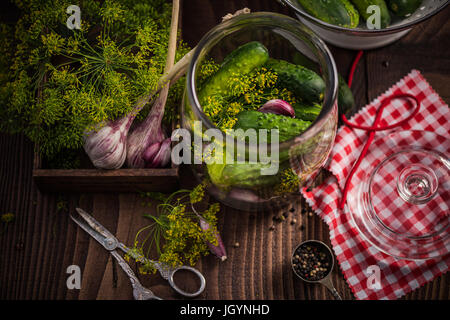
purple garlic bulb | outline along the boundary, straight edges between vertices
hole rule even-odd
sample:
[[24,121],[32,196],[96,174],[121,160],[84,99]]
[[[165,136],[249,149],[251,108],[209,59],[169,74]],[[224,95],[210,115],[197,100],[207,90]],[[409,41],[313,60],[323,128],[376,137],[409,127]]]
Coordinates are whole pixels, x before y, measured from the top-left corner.
[[167,148],[170,148],[170,139],[167,143],[167,138],[164,133],[161,126],[169,86],[167,84],[161,91],[153,106],[145,120],[134,130],[128,135],[127,142],[127,153],[126,157],[127,165],[131,168],[141,168],[152,167],[159,161],[154,161],[157,154],[155,151],[160,145],[161,154],[157,158],[157,159],[169,157],[170,160],[170,149],[167,156]]
[[292,106],[287,102],[283,100],[279,99],[274,99],[266,102],[263,106],[258,109],[259,112],[266,113],[270,113],[280,115],[288,116],[294,118],[295,116],[295,112]]
[[84,138],[84,142],[83,146],[85,151],[89,157],[94,166],[101,169],[119,169],[124,163],[126,158],[127,150],[126,140],[129,129],[135,117],[133,113],[132,113],[122,118],[108,123],[99,130],[93,130],[87,133]]

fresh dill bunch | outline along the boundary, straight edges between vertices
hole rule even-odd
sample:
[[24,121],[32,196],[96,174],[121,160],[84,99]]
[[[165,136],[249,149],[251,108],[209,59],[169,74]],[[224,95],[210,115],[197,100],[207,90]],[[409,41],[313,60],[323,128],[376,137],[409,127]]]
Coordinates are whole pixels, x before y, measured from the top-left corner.
[[199,223],[199,216],[194,212],[193,205],[203,201],[205,196],[205,184],[201,183],[192,190],[183,189],[175,192],[169,195],[157,192],[150,192],[142,193],[141,196],[148,198],[154,203],[158,203],[156,207],[158,211],[156,215],[145,214],[144,216],[150,219],[151,223],[138,231],[135,238],[134,245],[127,255],[127,259],[131,258],[144,264],[139,272],[146,273],[155,272],[154,266],[141,259],[148,256],[155,247],[158,258],[154,259],[174,267],[188,264],[193,266],[201,257],[209,254],[209,248],[207,242],[218,246],[217,233],[217,214],[220,210],[220,205],[217,203],[209,204],[206,209],[200,213],[201,217],[209,224],[210,228],[207,230],[202,230]]
[[[102,1],[80,0],[77,4],[81,10],[81,30],[69,30],[66,25],[67,17],[66,8],[73,3],[68,0],[14,0],[21,13],[20,18],[14,26],[2,24],[0,31],[2,43],[0,62],[0,102],[4,107],[0,109],[0,130],[12,133],[23,133],[36,143],[42,156],[51,162],[51,158],[57,158],[71,150],[79,151],[82,147],[84,134],[99,124],[122,117],[131,111],[139,97],[153,91],[163,73],[166,58],[170,27],[171,5],[163,0],[108,0]],[[168,126],[173,119],[174,109],[181,97],[183,82],[179,81],[170,92],[168,102],[168,116],[163,119]],[[190,49],[180,40],[175,57],[176,62]]]

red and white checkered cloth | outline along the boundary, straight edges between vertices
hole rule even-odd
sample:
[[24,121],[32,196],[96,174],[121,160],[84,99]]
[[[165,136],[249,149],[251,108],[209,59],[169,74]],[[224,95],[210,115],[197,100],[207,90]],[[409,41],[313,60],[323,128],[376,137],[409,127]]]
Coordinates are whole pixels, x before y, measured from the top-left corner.
[[[357,229],[348,211],[348,205],[343,211],[337,208],[346,178],[360,153],[369,135],[366,131],[348,128],[344,126],[339,129],[327,168],[334,176],[329,177],[322,185],[308,192],[305,187],[302,192],[312,209],[329,225],[331,242],[341,269],[356,299],[396,299],[421,286],[449,270],[450,264],[450,253],[440,259],[421,261],[417,262],[397,259],[383,253],[364,240],[358,233]],[[431,87],[417,69],[413,71],[350,119],[351,123],[367,126],[371,126],[381,102],[384,98],[393,94],[409,93],[415,96],[421,103],[420,112],[403,126],[391,130],[376,132],[375,140],[394,132],[408,130],[430,131],[450,139],[450,114],[448,106]],[[404,100],[397,99],[384,109],[380,125],[388,125],[399,121],[410,113],[411,109]],[[368,280],[373,271],[369,266],[378,266],[380,270],[380,280],[381,288],[372,286]],[[386,154],[374,142],[370,147],[368,156],[374,159],[383,159]],[[352,185],[356,184],[361,177],[354,175]],[[443,147],[445,152],[450,152],[448,142]],[[350,189],[349,196],[354,190]],[[448,198],[446,204],[448,208]]]

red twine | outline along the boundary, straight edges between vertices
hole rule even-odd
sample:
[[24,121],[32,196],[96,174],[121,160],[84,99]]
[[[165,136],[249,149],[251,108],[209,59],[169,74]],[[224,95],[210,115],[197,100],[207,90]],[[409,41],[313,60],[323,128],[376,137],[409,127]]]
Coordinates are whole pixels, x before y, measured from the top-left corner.
[[[387,130],[401,126],[407,122],[417,114],[420,108],[420,104],[417,98],[411,94],[401,93],[396,93],[384,99],[381,103],[372,126],[362,126],[349,122],[346,117],[342,114],[342,120],[344,124],[353,129],[358,129],[368,131],[369,135],[367,140],[357,160],[353,166],[346,180],[341,200],[338,208],[343,209],[346,202],[347,195],[350,187],[350,183],[353,176],[367,152],[374,139],[375,133],[378,131]],[[400,99],[402,98],[408,98],[413,100],[416,102],[415,107],[409,99],[408,103],[414,107],[413,112],[408,117],[393,124],[384,126],[380,125],[384,108],[394,99]],[[351,86],[356,67],[363,54],[363,51],[359,51],[354,61],[353,61],[348,79],[348,85]]]

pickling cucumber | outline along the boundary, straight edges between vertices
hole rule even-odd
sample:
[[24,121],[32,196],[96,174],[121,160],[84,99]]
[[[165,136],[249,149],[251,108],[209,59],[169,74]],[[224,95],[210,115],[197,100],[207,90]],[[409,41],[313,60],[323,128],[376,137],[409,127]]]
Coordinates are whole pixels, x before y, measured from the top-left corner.
[[292,92],[297,98],[302,100],[305,103],[316,103],[322,101],[323,99],[325,88],[325,82],[318,74],[311,70],[302,66],[290,63],[284,60],[279,60],[270,58],[264,66],[273,71],[277,74],[277,81],[275,85],[280,88],[284,88]]
[[[286,117],[286,116],[268,113],[263,113],[256,111],[242,111],[237,116],[237,121],[232,129],[244,129],[242,130],[255,129],[257,133],[259,129],[265,129],[269,130],[274,129],[279,129],[279,140],[280,142],[288,140],[300,134],[310,126],[311,122],[295,118]],[[270,132],[267,135],[267,142],[270,142]]]
[[295,111],[295,118],[307,121],[314,121],[320,113],[322,109],[321,105],[316,103],[312,105],[305,105],[297,103],[296,102],[293,106],[293,107]]
[[336,0],[332,1],[326,0],[298,0],[298,1],[304,9],[307,12],[317,18],[328,23],[348,28],[354,28],[358,26],[359,22],[359,13],[351,3],[347,0]]
[[357,8],[360,14],[364,19],[366,21],[372,14],[373,16],[373,12],[367,12],[367,8],[370,6],[374,5],[379,7],[380,11],[380,24],[381,28],[386,28],[390,23],[391,19],[390,14],[385,1],[383,0],[351,0],[351,1]]
[[[208,165],[207,168],[209,176],[214,185],[224,188],[235,187],[255,189],[266,186],[274,185],[280,182],[281,179],[279,174],[271,175],[262,175],[261,170],[270,168],[272,164],[250,163],[246,163],[239,163],[225,164],[213,163]],[[279,163],[279,172],[287,166],[287,165]]]
[[390,9],[394,12],[394,14],[400,17],[404,17],[408,16],[416,11],[420,6],[422,2],[422,0],[388,0],[388,5]]
[[347,112],[351,111],[354,107],[355,106],[355,102],[354,97],[351,90],[348,86],[346,82],[343,77],[339,74],[338,77],[338,104],[339,114],[341,115],[343,114],[348,115]]
[[226,95],[229,79],[235,74],[247,74],[256,68],[261,66],[268,60],[269,56],[267,48],[259,42],[255,41],[244,44],[229,54],[224,60],[218,71],[208,78],[202,86],[198,94],[198,98],[201,105],[205,104],[208,97],[218,94],[222,94]]

